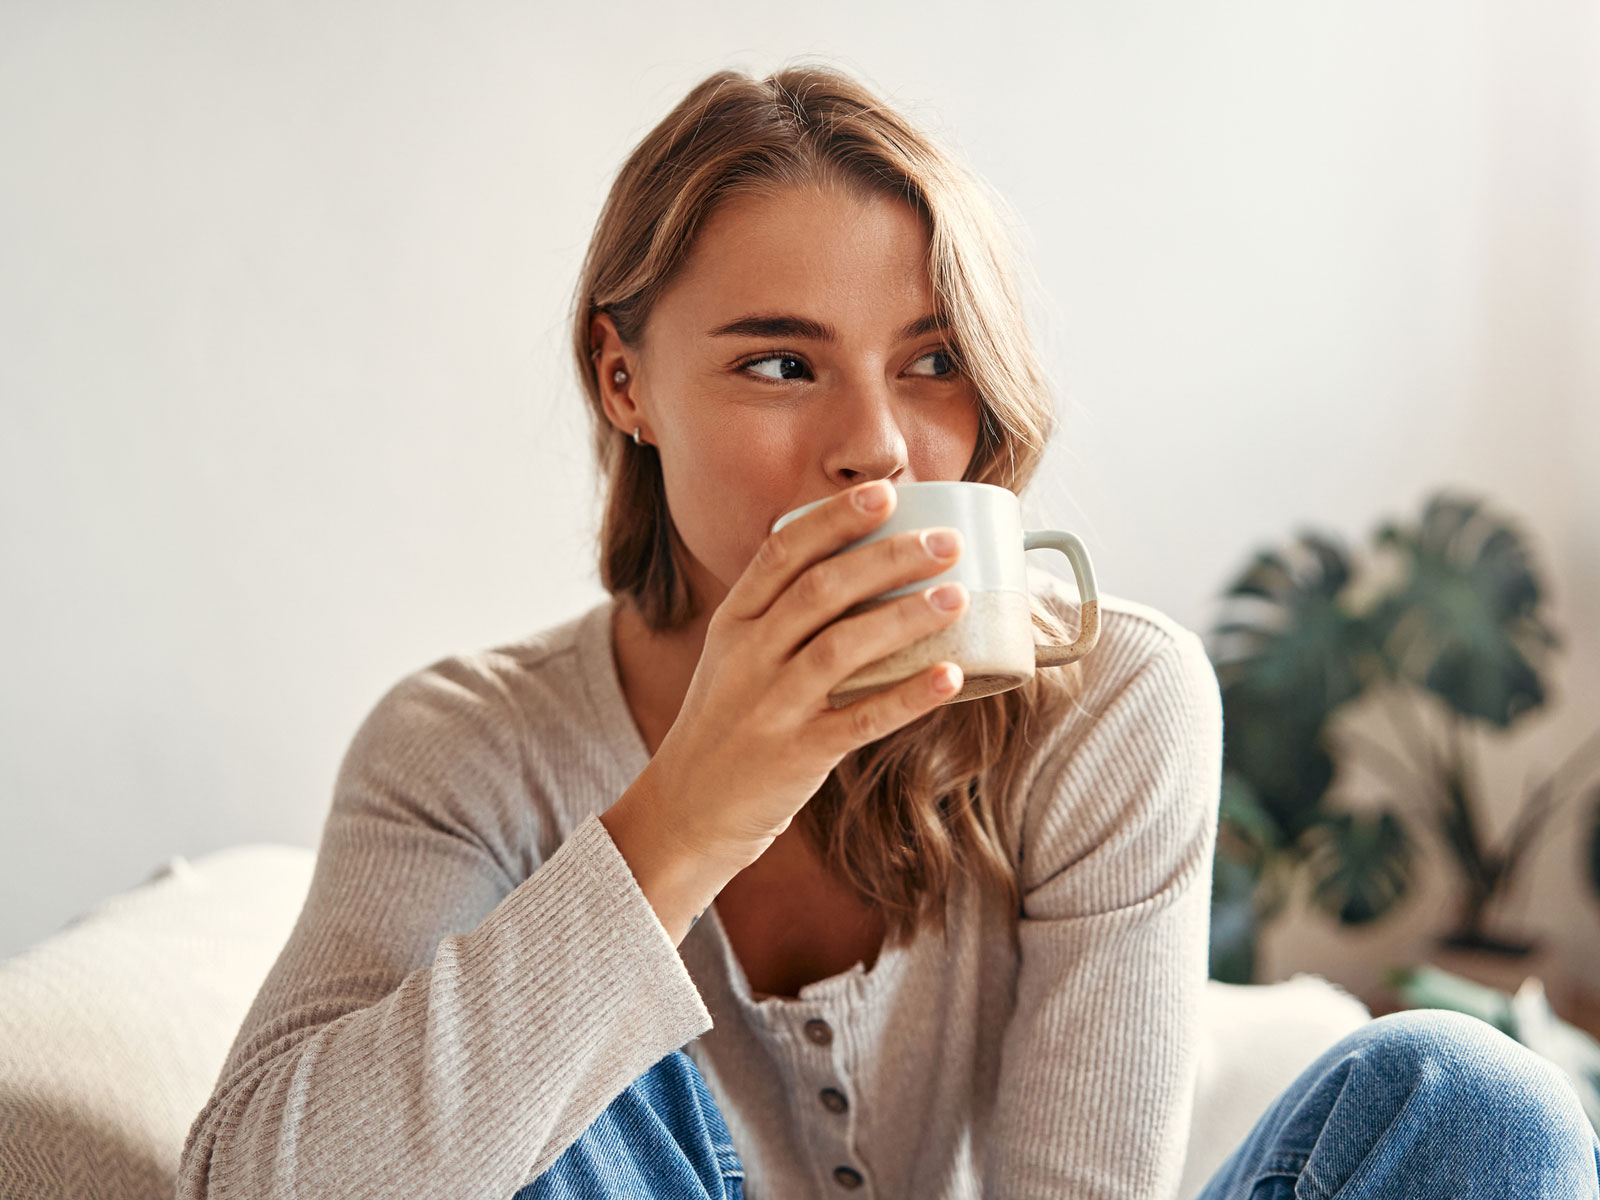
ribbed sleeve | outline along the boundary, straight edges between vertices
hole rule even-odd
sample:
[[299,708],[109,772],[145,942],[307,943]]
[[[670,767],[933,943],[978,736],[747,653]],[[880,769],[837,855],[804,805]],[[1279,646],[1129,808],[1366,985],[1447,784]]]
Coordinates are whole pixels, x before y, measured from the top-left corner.
[[[1023,906],[1015,1009],[1003,1039],[998,1097],[984,1162],[984,1197],[1062,1196],[1080,1200],[1172,1200],[1179,1182],[1192,1112],[1202,995],[1208,972],[1207,955],[1211,875],[1221,777],[1222,719],[1217,679],[1197,635],[1183,630],[1127,675],[1127,681],[1094,719],[1074,726],[1074,738],[1054,750],[1025,821],[1022,866]],[[1119,675],[1118,663],[1101,662],[1101,670]]]
[[308,896],[293,932],[250,1009],[209,1100],[192,1125],[182,1154],[176,1195],[182,1200],[213,1198],[459,1196],[507,1198],[545,1169],[629,1083],[659,1058],[712,1028],[710,1015],[674,947],[602,824],[591,814],[526,878],[507,848],[528,821],[529,740],[494,678],[467,661],[450,658],[405,678],[381,699],[363,723],[341,765]]

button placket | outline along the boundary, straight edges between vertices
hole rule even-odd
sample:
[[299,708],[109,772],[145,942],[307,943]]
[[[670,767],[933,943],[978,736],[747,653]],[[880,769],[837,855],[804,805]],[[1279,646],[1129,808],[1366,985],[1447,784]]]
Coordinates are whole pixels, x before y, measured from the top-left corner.
[[801,1022],[798,1052],[801,1076],[813,1085],[816,1106],[805,1124],[817,1133],[811,1145],[820,1160],[817,1164],[834,1191],[851,1191],[864,1197],[873,1194],[854,1147],[854,1113],[849,1094],[849,1079],[842,1063],[842,1050],[835,1027],[820,1015]]

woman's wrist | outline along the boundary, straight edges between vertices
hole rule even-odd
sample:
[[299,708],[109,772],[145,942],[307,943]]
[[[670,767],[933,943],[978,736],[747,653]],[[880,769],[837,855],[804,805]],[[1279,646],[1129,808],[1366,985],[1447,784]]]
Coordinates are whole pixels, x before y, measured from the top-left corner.
[[697,849],[676,831],[660,800],[656,775],[648,765],[626,792],[599,817],[674,945],[680,944],[691,927],[732,877],[760,855],[758,849],[744,859],[737,855],[719,856]]

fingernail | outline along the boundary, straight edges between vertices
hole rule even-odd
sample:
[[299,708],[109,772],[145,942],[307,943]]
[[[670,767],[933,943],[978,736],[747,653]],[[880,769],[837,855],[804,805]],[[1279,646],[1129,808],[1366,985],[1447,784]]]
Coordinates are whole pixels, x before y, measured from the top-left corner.
[[868,511],[875,511],[880,510],[888,504],[890,484],[880,481],[856,491],[855,502],[862,509]]
[[939,557],[949,557],[955,554],[958,548],[958,538],[952,531],[942,529],[926,532],[921,536],[927,551]]
[[930,595],[930,599],[933,605],[939,609],[948,611],[957,608],[961,602],[963,590],[963,586],[958,583],[950,582],[933,589]]

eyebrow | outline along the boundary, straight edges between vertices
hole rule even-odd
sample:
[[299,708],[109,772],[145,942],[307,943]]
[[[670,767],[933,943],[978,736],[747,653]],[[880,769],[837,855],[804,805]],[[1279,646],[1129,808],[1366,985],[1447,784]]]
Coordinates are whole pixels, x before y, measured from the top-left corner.
[[[710,336],[735,336],[804,339],[826,342],[839,341],[836,329],[827,323],[804,317],[789,315],[754,315],[739,318],[708,331]],[[910,323],[899,331],[899,340],[909,340],[937,330],[949,329],[949,323],[941,314],[929,314]]]

